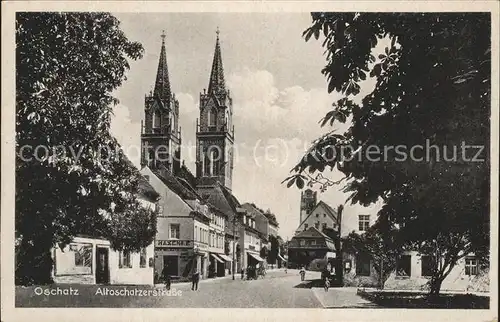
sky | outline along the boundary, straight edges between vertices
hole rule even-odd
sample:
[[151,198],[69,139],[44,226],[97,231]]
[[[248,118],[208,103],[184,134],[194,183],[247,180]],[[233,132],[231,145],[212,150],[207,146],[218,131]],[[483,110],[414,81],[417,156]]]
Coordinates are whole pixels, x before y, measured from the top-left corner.
[[[233,99],[233,123],[235,127],[234,166],[232,191],[241,203],[252,202],[261,208],[271,210],[276,216],[280,226],[280,235],[285,239],[293,237],[293,233],[299,224],[300,204],[300,191],[297,187],[288,188],[281,182],[286,178],[314,139],[333,129],[328,127],[322,128],[318,122],[332,107],[332,103],[342,96],[336,93],[328,94],[326,79],[321,72],[326,62],[320,39],[307,42],[302,38],[302,33],[313,21],[308,13],[143,13],[116,13],[122,29],[130,40],[140,42],[145,50],[144,58],[130,63],[127,79],[115,94],[121,103],[114,109],[112,131],[134,164],[139,167],[140,153],[140,125],[144,115],[144,95],[153,89],[161,46],[161,34],[164,29],[171,89],[180,103],[180,125],[182,129],[182,154],[186,164],[194,174],[195,150],[195,126],[199,113],[199,95],[208,85],[215,44],[217,26],[220,31],[220,40],[226,83]],[[345,203],[347,196],[341,192],[340,187],[331,187],[324,193],[318,192],[318,201],[322,200],[334,208]],[[344,218],[349,217],[354,220],[360,214],[374,214],[380,205],[367,208],[345,204]],[[361,87],[366,93],[373,87],[373,81],[369,79]],[[328,172],[323,175],[335,180],[343,176],[339,173]],[[346,129],[346,125],[334,124],[333,128],[341,132]]]

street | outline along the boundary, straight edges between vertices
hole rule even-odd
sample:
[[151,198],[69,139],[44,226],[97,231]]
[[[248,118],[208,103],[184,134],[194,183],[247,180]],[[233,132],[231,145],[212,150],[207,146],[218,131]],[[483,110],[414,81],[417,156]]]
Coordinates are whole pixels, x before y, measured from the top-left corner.
[[[108,294],[125,289],[133,291],[140,290],[144,293],[149,290],[164,290],[164,287],[106,285],[108,286],[90,285],[71,285],[59,284],[48,286],[21,288],[16,288],[16,307],[142,307],[173,308],[322,308],[321,303],[310,286],[311,280],[320,278],[318,272],[307,272],[306,281],[302,282],[297,270],[289,270],[287,274],[282,270],[277,271],[271,271],[262,279],[246,281],[241,280],[239,274],[234,281],[229,277],[212,280],[200,280],[199,291],[192,291],[189,283],[172,284],[170,296],[166,295],[120,295]],[[51,295],[44,295],[53,289]],[[55,294],[58,288],[60,294]]]

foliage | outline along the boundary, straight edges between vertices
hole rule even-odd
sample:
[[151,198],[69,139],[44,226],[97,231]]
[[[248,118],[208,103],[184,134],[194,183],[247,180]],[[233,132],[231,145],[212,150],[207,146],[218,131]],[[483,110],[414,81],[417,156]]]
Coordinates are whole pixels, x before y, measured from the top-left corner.
[[[304,32],[305,40],[322,38],[327,60],[323,73],[328,79],[328,92],[337,91],[343,95],[320,122],[322,126],[333,126],[339,123],[350,123],[348,130],[340,134],[332,130],[316,140],[293,170],[294,174],[285,179],[287,185],[302,188],[306,182],[314,182],[326,168],[339,171],[346,176],[335,183],[344,183],[351,202],[366,206],[382,199],[385,203],[378,215],[379,220],[388,222],[396,227],[401,240],[418,248],[430,244],[439,244],[439,253],[442,257],[444,270],[435,276],[432,292],[439,292],[440,283],[459,259],[472,251],[485,260],[489,256],[490,112],[491,61],[490,54],[490,15],[481,13],[312,13],[312,26]],[[374,81],[375,87],[371,93],[364,90],[363,81]],[[376,57],[376,50],[381,47],[383,51]]]
[[370,228],[361,235],[354,232],[352,232],[342,239],[343,250],[355,254],[362,254],[370,256],[373,267],[378,274],[379,288],[383,289],[385,284],[391,273],[395,270],[398,256],[402,253],[404,246],[400,244],[393,227],[381,227],[380,222]]
[[269,240],[271,244],[271,247],[268,254],[268,263],[271,264],[276,264],[277,258],[278,260],[279,249],[280,245],[277,237],[273,235],[269,235]]
[[16,20],[16,208],[16,283],[49,283],[51,267],[50,248],[58,244],[66,245],[77,233],[108,238],[115,249],[136,250],[152,242],[156,229],[156,215],[153,209],[142,209],[137,199],[139,174],[124,157],[117,142],[109,133],[113,104],[118,102],[110,93],[120,86],[129,67],[127,59],[140,59],[143,49],[139,43],[129,41],[119,27],[119,21],[108,13],[17,13]]

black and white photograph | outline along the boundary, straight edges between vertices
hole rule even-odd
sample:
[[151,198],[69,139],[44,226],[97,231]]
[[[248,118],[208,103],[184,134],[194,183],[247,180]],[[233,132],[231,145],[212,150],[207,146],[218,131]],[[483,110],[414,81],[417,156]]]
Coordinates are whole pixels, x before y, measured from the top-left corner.
[[[42,0],[35,9],[10,6],[1,27],[11,23],[12,52],[1,63],[13,71],[1,80],[11,80],[10,101],[2,101],[2,302],[9,296],[9,311],[28,308],[237,309],[316,309],[328,321],[344,309],[357,309],[359,320],[369,320],[371,312],[402,312],[400,318],[417,318],[420,311],[459,313],[472,320],[476,312],[497,319],[497,240],[498,188],[498,3],[490,1],[459,1],[467,5],[478,3],[478,9],[461,10],[451,2],[438,10],[400,10],[364,9],[361,4],[335,10],[335,3],[318,8],[303,3],[297,11],[255,4],[252,10],[218,2],[198,10],[170,10],[166,1],[155,10],[144,2],[103,4],[58,8],[56,2],[44,8]],[[255,311],[255,319],[265,318],[264,311]],[[380,4],[390,8],[391,0]]]

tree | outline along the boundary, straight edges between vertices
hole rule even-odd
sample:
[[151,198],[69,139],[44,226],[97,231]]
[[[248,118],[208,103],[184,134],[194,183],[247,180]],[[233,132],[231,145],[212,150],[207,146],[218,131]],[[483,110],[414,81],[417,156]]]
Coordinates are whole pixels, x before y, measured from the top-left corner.
[[16,20],[16,204],[15,210],[16,248],[16,284],[50,283],[52,264],[50,249],[56,245],[65,246],[77,233],[102,237],[110,240],[114,249],[137,250],[151,243],[156,232],[156,215],[154,210],[142,208],[137,199],[139,188],[139,173],[124,156],[117,142],[109,133],[112,107],[117,101],[110,93],[122,84],[129,66],[127,60],[142,58],[143,47],[138,43],[129,41],[119,27],[119,21],[108,13],[17,13]]
[[343,246],[343,250],[355,254],[363,254],[367,255],[372,259],[373,267],[378,276],[379,288],[383,289],[385,284],[391,273],[395,270],[398,256],[402,253],[403,245],[400,245],[393,227],[381,227],[380,222],[370,228],[361,235],[353,232],[343,238],[342,242]]
[[277,237],[273,235],[270,235],[269,238],[271,245],[270,252],[269,250],[268,257],[268,263],[272,264],[276,264],[277,258],[278,260],[279,249],[280,245]]
[[[343,95],[320,122],[323,127],[347,122],[350,126],[344,133],[336,133],[334,129],[317,139],[285,180],[289,187],[294,184],[301,189],[306,184],[320,184],[322,189],[335,184],[343,184],[351,202],[366,206],[382,199],[384,204],[378,215],[378,220],[389,222],[404,242],[417,248],[433,245],[442,264],[431,280],[431,294],[438,294],[442,282],[460,258],[472,252],[486,261],[489,253],[490,105],[490,15],[481,13],[312,13],[312,26],[303,33],[306,40],[323,38],[327,62],[322,72],[328,78],[328,92],[337,91]],[[321,175],[326,168],[344,173],[344,178],[335,182]],[[362,91],[362,83],[369,78],[376,84],[373,92]],[[381,47],[382,51],[376,57],[376,50]]]

